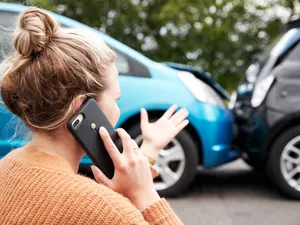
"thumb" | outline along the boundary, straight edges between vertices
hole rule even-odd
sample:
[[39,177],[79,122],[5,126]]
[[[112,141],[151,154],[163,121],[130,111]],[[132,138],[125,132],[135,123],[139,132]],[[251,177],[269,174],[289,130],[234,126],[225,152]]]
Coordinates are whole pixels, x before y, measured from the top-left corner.
[[108,187],[109,188],[113,187],[112,186],[112,181],[106,177],[100,169],[93,165],[91,167],[92,173],[93,171],[94,176],[97,181],[98,182]]
[[147,111],[143,108],[141,110],[141,126],[146,125],[144,124],[149,123],[148,116],[148,115]]

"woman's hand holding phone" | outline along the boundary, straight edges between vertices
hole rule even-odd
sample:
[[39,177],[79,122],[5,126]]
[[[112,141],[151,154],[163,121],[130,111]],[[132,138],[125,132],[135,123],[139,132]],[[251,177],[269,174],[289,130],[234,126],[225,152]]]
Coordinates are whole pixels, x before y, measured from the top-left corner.
[[94,166],[92,166],[92,170],[96,180],[104,185],[128,198],[136,208],[140,209],[155,202],[159,200],[160,198],[154,187],[151,173],[148,160],[140,151],[137,145],[134,148],[132,140],[125,130],[121,129],[117,129],[117,132],[122,141],[123,148],[123,152],[121,154],[111,139],[109,134],[105,128],[101,127],[99,130],[102,139],[104,143],[105,147],[109,154],[113,162],[115,169],[114,175],[112,179],[108,179],[101,171],[101,170]]
[[159,151],[165,147],[178,133],[188,125],[189,121],[186,119],[189,113],[184,107],[176,112],[177,105],[173,105],[165,112],[163,116],[154,123],[150,123],[148,119],[148,115],[146,110],[144,109],[141,110],[141,129],[143,137],[143,141],[141,149],[145,155],[155,160],[156,160],[159,154]]

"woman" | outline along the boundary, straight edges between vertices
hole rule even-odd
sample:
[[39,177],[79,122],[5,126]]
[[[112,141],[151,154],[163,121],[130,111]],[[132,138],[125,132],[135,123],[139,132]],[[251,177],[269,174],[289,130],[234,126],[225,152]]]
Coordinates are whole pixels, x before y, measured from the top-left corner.
[[4,62],[5,71],[0,80],[2,99],[10,111],[20,118],[32,133],[32,141],[27,145],[13,151],[0,161],[0,224],[182,224],[165,199],[161,199],[154,188],[151,173],[151,167],[148,160],[155,160],[160,150],[181,130],[189,123],[186,119],[188,113],[184,108],[174,113],[177,106],[173,106],[155,123],[149,123],[146,110],[141,110],[141,127],[144,140],[139,150],[136,144],[122,128],[117,130],[122,142],[124,151],[121,155],[110,138],[105,128],[100,128],[99,133],[115,166],[115,173],[113,179],[109,179],[97,168],[93,165],[92,170],[98,183],[91,179],[77,174],[80,161],[85,153],[66,128],[67,121],[87,97],[94,97],[99,105],[110,121],[114,126],[120,116],[120,112],[116,102],[121,95],[118,80],[118,72],[114,64],[115,54],[103,41],[83,32],[63,28],[49,15],[41,9],[30,7],[19,16],[18,26],[13,37],[15,53]]

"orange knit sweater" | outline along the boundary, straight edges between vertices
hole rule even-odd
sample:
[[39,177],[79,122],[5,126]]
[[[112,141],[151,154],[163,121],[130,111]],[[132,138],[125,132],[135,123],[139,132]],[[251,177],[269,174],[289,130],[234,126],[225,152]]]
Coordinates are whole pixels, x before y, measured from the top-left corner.
[[183,224],[172,210],[166,200],[162,199],[147,208],[141,212],[133,206],[128,199],[89,178],[74,173],[69,163],[63,159],[32,148],[22,148],[13,151],[0,161],[0,225],[13,224],[20,224],[24,225],[31,224],[38,225],[61,224],[65,225],[72,224],[85,224],[89,225],[96,224],[120,225],[133,224]]

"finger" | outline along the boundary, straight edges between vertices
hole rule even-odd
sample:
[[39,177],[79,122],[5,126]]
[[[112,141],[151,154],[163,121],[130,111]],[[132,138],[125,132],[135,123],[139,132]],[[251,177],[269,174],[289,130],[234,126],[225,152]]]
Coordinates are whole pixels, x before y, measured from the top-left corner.
[[140,149],[135,140],[132,139],[132,147],[134,152],[137,156],[142,155],[143,155]]
[[177,134],[182,130],[189,124],[189,120],[185,119],[187,120],[185,120],[179,124],[176,128]]
[[112,181],[106,177],[100,169],[93,165],[91,167],[92,173],[93,171],[94,176],[97,181],[98,182],[110,188],[112,187]]
[[139,148],[135,148],[133,149],[136,155],[138,156],[143,155],[140,149]]
[[177,109],[177,105],[173,105],[163,114],[162,118],[164,118],[169,119],[173,114],[176,110]]
[[147,111],[143,108],[141,110],[141,126],[143,126],[143,124],[149,123],[148,115]]
[[140,151],[140,149],[136,142],[134,142],[136,141],[132,139],[132,147],[135,154],[138,155]]
[[132,147],[133,149],[138,148],[139,148],[139,147],[135,140],[133,139],[131,139],[132,143]]
[[185,119],[186,119],[189,114],[189,112],[184,108],[181,109],[174,114],[170,119],[172,120],[175,125],[176,126],[177,126]]
[[118,131],[117,132],[122,142],[123,149],[123,153],[124,153],[132,157],[133,155],[134,157],[134,154],[132,144],[132,140],[130,136],[124,129],[120,128],[116,130]]
[[101,138],[103,141],[105,148],[107,151],[113,162],[115,167],[117,167],[121,162],[121,154],[118,149],[115,145],[106,129],[104,127],[100,127],[99,131]]

